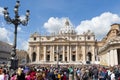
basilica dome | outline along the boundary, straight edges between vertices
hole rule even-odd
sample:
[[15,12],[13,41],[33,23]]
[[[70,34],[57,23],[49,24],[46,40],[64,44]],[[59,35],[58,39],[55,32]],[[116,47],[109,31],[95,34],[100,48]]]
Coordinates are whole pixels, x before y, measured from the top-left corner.
[[68,20],[67,19],[63,27],[59,30],[59,34],[76,34],[74,27],[71,25],[70,24]]

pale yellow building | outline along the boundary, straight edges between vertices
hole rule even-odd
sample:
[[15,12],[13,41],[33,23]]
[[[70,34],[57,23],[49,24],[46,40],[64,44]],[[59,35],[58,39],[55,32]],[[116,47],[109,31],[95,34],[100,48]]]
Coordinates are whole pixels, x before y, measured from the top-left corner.
[[56,63],[63,64],[79,64],[94,63],[98,60],[97,57],[98,48],[97,45],[98,44],[95,38],[95,37],[94,33],[89,30],[85,32],[82,34],[78,35],[75,31],[73,26],[68,23],[70,22],[66,20],[66,21],[63,28],[60,29],[58,33],[54,34],[47,36],[49,35],[42,35],[36,32],[31,35],[29,39],[29,49],[28,51],[31,65],[32,64],[58,64]]
[[95,38],[95,34],[89,30],[85,32],[82,34],[78,35],[75,31],[73,26],[71,25],[70,24],[68,20],[66,20],[66,21],[63,28],[61,28],[57,34],[53,34],[48,36],[49,35],[42,35],[36,32],[31,35],[29,39],[29,49],[28,51],[31,65],[32,64],[84,64],[88,63],[94,64],[98,64],[112,66],[120,64],[120,24],[112,24],[110,29],[106,36],[100,41],[97,41]]
[[103,46],[101,47],[100,47],[98,56],[100,57],[100,64],[105,65],[111,66],[118,65],[120,64],[120,24],[114,24],[110,26],[112,27],[111,28],[107,34],[103,39],[101,42]]

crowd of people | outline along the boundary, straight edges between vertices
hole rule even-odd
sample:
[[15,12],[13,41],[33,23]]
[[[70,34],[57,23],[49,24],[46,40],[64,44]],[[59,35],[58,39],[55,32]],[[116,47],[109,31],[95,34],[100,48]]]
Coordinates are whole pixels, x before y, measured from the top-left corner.
[[18,69],[15,70],[9,69],[5,67],[1,67],[0,70],[0,80],[120,80],[120,66],[109,66],[93,65],[58,65],[60,66],[52,65],[31,65],[27,66],[19,66]]

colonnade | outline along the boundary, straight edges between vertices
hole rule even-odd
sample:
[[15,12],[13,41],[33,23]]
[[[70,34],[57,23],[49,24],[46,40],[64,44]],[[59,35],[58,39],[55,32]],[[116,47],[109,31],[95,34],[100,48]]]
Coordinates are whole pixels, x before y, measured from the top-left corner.
[[108,59],[106,60],[108,60],[108,64],[109,66],[118,65],[118,56],[117,49],[113,49],[109,51],[108,50],[107,55]]
[[[60,55],[62,55],[62,60],[60,61],[64,61],[62,62],[66,61],[65,57],[66,59],[67,57],[67,62],[72,61],[72,55],[75,55],[75,61],[78,61],[77,55],[78,53],[78,48],[79,47],[75,46],[74,54],[72,51],[72,49],[69,45],[65,46],[67,45],[63,46],[61,47],[63,48],[59,49],[60,46],[58,45],[56,46],[52,45],[51,47],[50,45],[49,52],[48,54],[47,51],[48,51],[45,45],[44,48],[44,53],[43,51],[44,57],[44,61],[48,60],[47,59],[46,55],[48,55],[46,54],[50,55],[50,61],[55,61],[55,56],[59,54]],[[58,55],[57,58],[58,60]],[[55,47],[56,47],[56,48],[55,49]],[[65,47],[66,47],[66,48],[65,49]],[[67,55],[66,56],[66,54],[67,54]]]

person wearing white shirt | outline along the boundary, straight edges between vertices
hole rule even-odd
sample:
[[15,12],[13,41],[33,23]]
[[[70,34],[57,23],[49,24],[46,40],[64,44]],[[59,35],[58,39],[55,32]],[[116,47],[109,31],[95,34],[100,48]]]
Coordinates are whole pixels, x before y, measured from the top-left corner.
[[113,70],[110,77],[111,77],[111,80],[115,80],[115,74],[113,72]]

